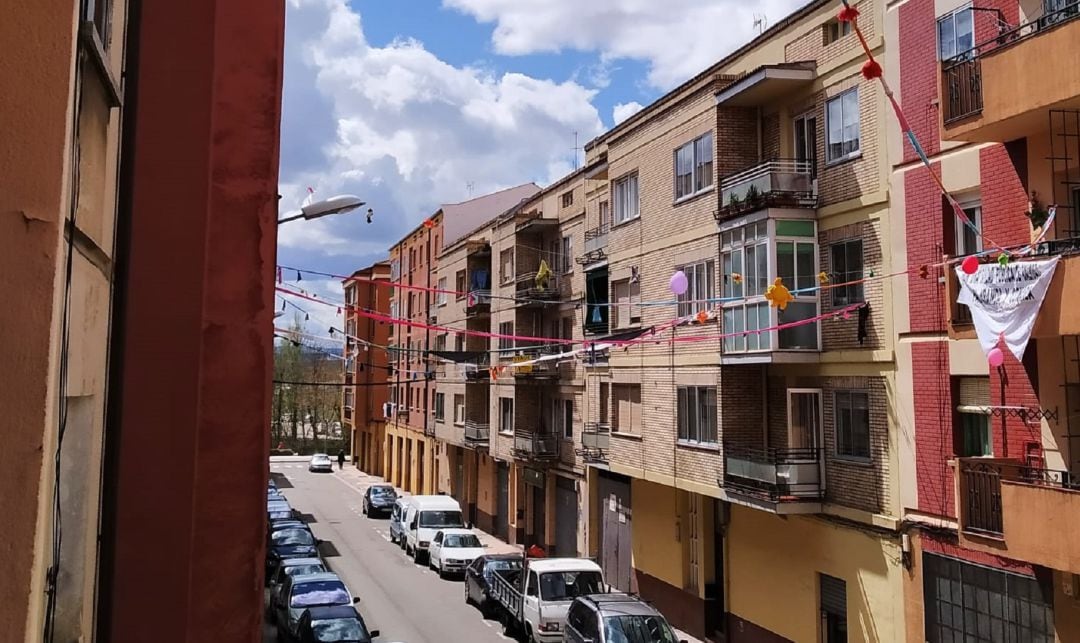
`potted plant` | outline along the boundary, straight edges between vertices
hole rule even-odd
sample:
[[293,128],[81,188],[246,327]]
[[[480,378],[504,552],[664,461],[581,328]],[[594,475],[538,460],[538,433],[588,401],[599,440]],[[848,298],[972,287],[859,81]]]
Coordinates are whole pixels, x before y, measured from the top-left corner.
[[752,184],[747,191],[745,195],[745,202],[755,209],[761,206],[763,202],[763,196],[756,186]]
[[1040,202],[1035,191],[1033,191],[1029,203],[1029,208],[1027,215],[1031,223],[1032,229],[1039,229],[1044,226],[1049,216],[1049,212]]

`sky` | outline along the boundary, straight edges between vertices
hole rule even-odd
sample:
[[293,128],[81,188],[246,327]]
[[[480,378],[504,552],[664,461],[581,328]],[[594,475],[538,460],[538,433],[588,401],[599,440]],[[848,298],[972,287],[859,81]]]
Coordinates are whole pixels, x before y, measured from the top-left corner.
[[[311,187],[316,199],[351,193],[368,202],[361,211],[308,222],[301,220],[281,225],[278,241],[278,264],[343,275],[387,257],[389,247],[445,203],[453,203],[531,181],[543,187],[561,177],[583,160],[583,145],[753,37],[755,17],[764,15],[767,23],[777,22],[805,0],[590,0],[286,0],[285,60],[279,189],[281,214],[297,209]],[[300,317],[309,333],[324,334],[330,326],[342,327],[335,307],[296,300],[303,312],[290,305],[282,321]],[[307,275],[296,285],[296,273],[284,271],[284,281],[335,303],[343,299],[340,280]],[[367,224],[363,212],[374,209],[373,223]]]

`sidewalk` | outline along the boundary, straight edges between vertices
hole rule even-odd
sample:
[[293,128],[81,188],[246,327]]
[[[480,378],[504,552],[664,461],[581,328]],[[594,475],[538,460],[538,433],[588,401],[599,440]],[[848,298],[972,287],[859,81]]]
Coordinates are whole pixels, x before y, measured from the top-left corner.
[[[347,482],[363,492],[371,484],[382,484],[386,482],[383,478],[365,473],[350,465],[341,471],[335,470],[335,474],[341,477]],[[518,546],[509,544],[492,535],[474,527],[473,530],[492,554],[513,553],[521,553],[522,548]],[[687,643],[706,643],[677,629],[675,629],[678,639]],[[412,495],[395,487],[399,495],[406,497]]]

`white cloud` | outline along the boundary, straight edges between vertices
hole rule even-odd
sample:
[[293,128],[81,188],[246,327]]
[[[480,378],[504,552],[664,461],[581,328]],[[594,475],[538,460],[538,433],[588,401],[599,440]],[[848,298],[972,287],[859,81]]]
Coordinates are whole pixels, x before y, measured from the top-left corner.
[[633,101],[626,103],[620,103],[613,106],[613,122],[617,125],[636,113],[641,110],[644,106],[635,101]]
[[350,257],[354,269],[378,258],[441,203],[466,199],[470,183],[476,195],[531,181],[549,183],[570,167],[570,142],[576,130],[585,141],[603,131],[599,115],[591,102],[594,92],[573,81],[560,82],[513,73],[498,75],[479,67],[456,67],[439,59],[416,40],[396,40],[383,47],[372,46],[365,38],[361,15],[344,0],[289,0],[287,10],[285,94],[284,98],[281,188],[283,210],[295,208],[309,185],[317,190],[316,199],[343,192],[358,194],[376,211],[372,225],[365,224],[363,212],[282,226],[278,244],[288,260],[300,254],[304,260],[333,259],[341,264]]
[[493,44],[498,54],[519,55],[573,49],[583,51],[599,51],[605,59],[627,58],[646,61],[650,64],[649,82],[657,88],[668,89],[699,72],[756,35],[753,23],[755,14],[764,14],[771,23],[777,21],[807,0],[765,0],[751,4],[734,0],[609,0],[583,3],[579,0],[443,0],[443,5],[471,15],[480,21],[494,23]]

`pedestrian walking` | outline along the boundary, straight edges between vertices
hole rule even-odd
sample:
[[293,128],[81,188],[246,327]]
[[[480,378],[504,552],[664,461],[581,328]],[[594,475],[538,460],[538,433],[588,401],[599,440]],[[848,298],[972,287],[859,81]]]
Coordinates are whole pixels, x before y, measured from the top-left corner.
[[343,467],[345,460],[345,454],[344,450],[339,450],[337,458],[338,463],[339,467],[339,471],[343,469]]

